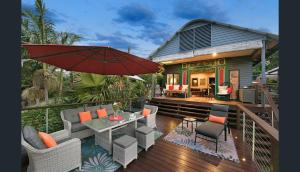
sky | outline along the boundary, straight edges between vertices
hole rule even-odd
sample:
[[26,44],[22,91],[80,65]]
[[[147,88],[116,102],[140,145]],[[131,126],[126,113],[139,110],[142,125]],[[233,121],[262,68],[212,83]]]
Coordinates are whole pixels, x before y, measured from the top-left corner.
[[[47,16],[55,25],[55,29],[59,31],[76,33],[83,38],[75,44],[80,45],[89,45],[110,46],[127,52],[129,46],[132,52],[130,53],[146,58],[162,44],[167,40],[179,29],[190,20],[198,18],[207,19],[268,32],[278,34],[279,23],[278,0],[162,0],[158,1],[150,0],[96,0],[44,0],[46,7],[48,10]],[[34,9],[34,0],[22,0],[22,9]]]

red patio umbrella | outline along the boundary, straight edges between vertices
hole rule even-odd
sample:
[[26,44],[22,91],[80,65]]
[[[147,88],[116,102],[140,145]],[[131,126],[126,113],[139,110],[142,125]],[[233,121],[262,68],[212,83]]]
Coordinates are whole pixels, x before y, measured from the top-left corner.
[[159,64],[151,61],[110,47],[96,46],[81,46],[69,45],[47,44],[24,44],[21,46],[28,50],[29,56],[32,59],[40,61],[70,71],[84,72],[105,75],[134,75],[150,73],[154,73],[159,71]]

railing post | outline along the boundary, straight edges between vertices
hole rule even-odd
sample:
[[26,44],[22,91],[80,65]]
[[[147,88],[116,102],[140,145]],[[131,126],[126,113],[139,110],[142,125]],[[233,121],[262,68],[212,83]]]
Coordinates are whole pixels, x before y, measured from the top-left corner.
[[273,128],[274,126],[274,113],[272,109],[271,114],[271,124]]
[[261,103],[264,108],[265,106],[265,98],[264,93],[265,92],[261,91]]
[[49,122],[48,119],[48,108],[46,108],[46,112],[45,116],[46,120],[46,132],[47,134],[49,129],[47,128],[49,128],[48,125],[49,125],[48,122]]
[[245,118],[245,112],[243,112],[243,143],[245,140],[245,123],[246,125]]
[[279,144],[277,143],[280,143],[273,138],[271,138],[271,164],[270,171],[273,172],[278,172],[279,170]]
[[254,161],[255,151],[255,123],[253,120],[253,126],[252,130],[253,128],[252,133],[252,161]]
[[129,102],[129,110],[132,111],[132,99],[130,97]]

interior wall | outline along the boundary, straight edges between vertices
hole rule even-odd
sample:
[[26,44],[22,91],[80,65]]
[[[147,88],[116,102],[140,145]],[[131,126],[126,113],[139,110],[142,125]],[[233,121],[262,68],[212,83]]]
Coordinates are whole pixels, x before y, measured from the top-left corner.
[[[215,77],[215,73],[213,72],[208,72],[206,73],[194,73],[190,75],[190,87],[193,88],[208,88],[209,80],[210,77]],[[197,87],[193,86],[192,85],[192,79],[194,78],[198,78],[198,85]],[[205,85],[200,85],[200,79],[205,79]]]

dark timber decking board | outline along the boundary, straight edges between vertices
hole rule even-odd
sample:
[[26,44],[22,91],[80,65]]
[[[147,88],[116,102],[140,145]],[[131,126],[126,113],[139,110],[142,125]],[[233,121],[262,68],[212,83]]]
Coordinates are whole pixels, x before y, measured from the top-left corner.
[[[228,160],[224,160],[198,152],[192,150],[179,145],[173,144],[169,142],[163,140],[163,137],[169,133],[173,129],[182,121],[180,119],[162,115],[158,115],[156,120],[158,129],[165,134],[156,140],[155,145],[149,148],[147,152],[143,151],[138,154],[138,159],[130,163],[125,170],[121,167],[118,171],[133,171],[139,172],[143,171],[150,172],[155,172],[182,171],[186,172],[203,171],[203,172],[210,171],[222,171],[226,172],[243,171],[251,171],[255,172],[258,171],[255,165],[251,160],[251,157],[249,149],[247,149],[245,144],[240,140],[242,139],[240,131],[233,129],[232,130],[233,137],[237,136],[239,138],[234,140],[238,155],[241,162],[238,164]],[[246,158],[246,162],[241,161],[243,157]]]

